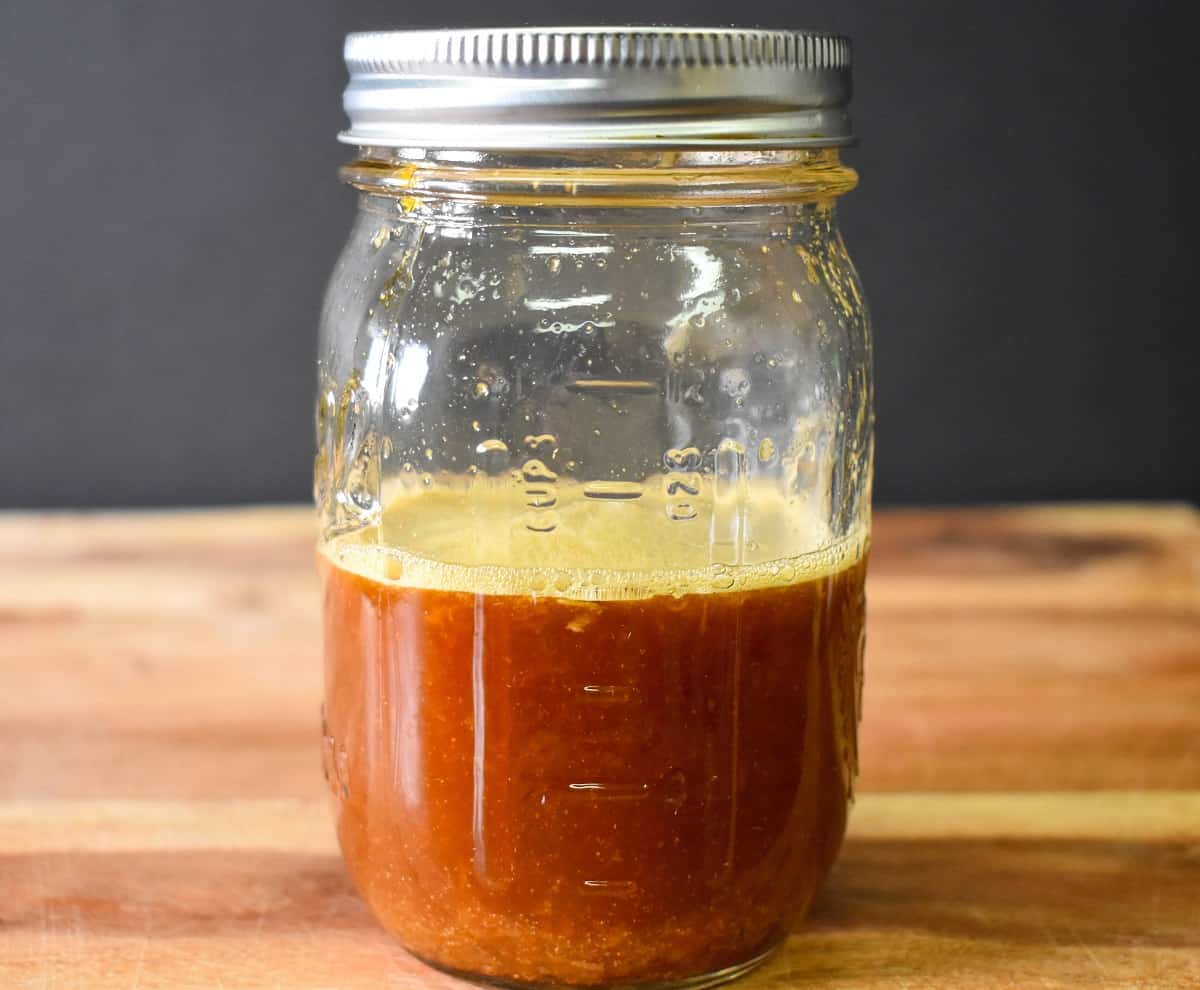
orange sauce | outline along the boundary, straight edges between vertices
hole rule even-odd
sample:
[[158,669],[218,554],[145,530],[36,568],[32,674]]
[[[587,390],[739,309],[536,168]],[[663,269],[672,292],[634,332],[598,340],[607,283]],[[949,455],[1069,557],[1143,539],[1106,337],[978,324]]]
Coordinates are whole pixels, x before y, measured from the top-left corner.
[[[674,981],[740,964],[769,951],[804,913],[834,860],[842,838],[855,762],[866,556],[859,550],[811,567],[741,569],[751,576],[728,589],[675,582],[668,593],[579,571],[558,590],[527,568],[445,569],[427,563],[364,567],[364,557],[327,552],[323,560],[326,672],[326,773],[338,798],[338,835],[353,880],[385,926],[418,956],[446,969],[516,982],[591,985]],[[600,580],[587,597],[578,588]]]

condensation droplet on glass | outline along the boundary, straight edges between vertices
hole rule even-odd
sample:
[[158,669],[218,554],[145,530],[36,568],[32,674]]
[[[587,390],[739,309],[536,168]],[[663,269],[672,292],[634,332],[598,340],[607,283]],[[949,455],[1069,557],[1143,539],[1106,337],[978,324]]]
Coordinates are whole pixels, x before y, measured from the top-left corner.
[[366,487],[360,484],[354,486],[348,493],[351,500],[356,507],[367,512],[371,511],[374,507],[375,502],[372,492]]
[[475,398],[484,398],[488,397],[490,390],[488,384],[483,381],[478,381],[474,386],[473,391]]
[[794,302],[798,304],[802,303],[802,297],[799,291],[794,288],[791,292],[791,297]]
[[371,243],[377,250],[382,248],[390,240],[391,232],[387,226],[383,226],[377,230],[371,239]]
[[758,447],[758,457],[761,462],[766,463],[770,461],[774,458],[776,451],[776,444],[769,438],[764,438],[760,443]]
[[426,487],[430,487],[432,485],[433,481],[432,475],[428,473],[423,473],[421,477],[421,481]]

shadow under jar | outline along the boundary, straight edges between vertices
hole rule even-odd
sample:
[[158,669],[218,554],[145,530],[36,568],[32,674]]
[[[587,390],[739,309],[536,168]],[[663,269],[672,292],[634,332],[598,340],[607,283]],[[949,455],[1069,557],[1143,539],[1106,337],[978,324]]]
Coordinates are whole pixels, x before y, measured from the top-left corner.
[[856,767],[872,456],[870,335],[862,291],[837,227],[834,199],[856,183],[836,149],[848,141],[849,48],[842,38],[771,31],[552,30],[353,34],[347,41],[349,133],[360,152],[342,174],[360,193],[358,214],[327,293],[320,338],[315,494],[320,511],[325,630],[324,768],[337,803],[338,838],[353,880],[385,927],[428,963],[479,980],[521,985],[697,987],[732,978],[762,960],[806,911],[842,841]]

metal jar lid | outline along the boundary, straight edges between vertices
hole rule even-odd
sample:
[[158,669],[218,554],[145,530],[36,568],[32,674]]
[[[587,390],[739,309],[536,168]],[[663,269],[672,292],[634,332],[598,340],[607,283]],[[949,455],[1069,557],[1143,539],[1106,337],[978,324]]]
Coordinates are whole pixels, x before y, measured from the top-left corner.
[[657,27],[484,29],[355,33],[345,39],[345,61],[351,77],[343,101],[351,125],[338,139],[355,145],[444,149],[749,148],[831,147],[852,143],[853,135],[846,107],[851,95],[851,45],[845,37],[815,32]]

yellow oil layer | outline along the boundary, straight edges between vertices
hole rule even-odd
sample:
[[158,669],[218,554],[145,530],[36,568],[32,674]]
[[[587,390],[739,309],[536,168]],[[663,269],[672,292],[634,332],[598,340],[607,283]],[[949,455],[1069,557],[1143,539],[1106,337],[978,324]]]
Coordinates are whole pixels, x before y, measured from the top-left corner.
[[846,536],[833,537],[826,522],[804,504],[787,500],[775,489],[750,487],[746,497],[727,507],[718,503],[689,519],[672,519],[670,500],[647,484],[648,493],[634,499],[597,503],[589,499],[566,500],[550,511],[527,510],[509,491],[458,493],[437,489],[395,497],[386,503],[379,524],[328,540],[322,550],[334,565],[382,583],[433,590],[601,601],[753,590],[808,581],[840,572],[863,558],[869,535],[865,524]]

